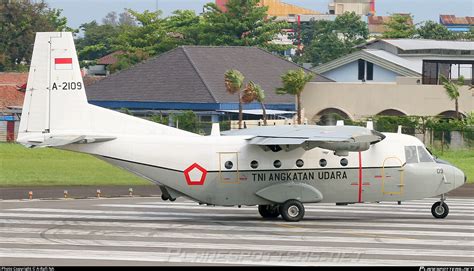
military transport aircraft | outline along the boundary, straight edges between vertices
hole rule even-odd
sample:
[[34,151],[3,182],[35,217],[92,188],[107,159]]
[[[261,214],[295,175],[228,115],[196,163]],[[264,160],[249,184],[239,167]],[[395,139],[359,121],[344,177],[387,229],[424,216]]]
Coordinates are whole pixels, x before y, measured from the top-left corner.
[[37,33],[36,37],[17,142],[29,147],[51,147],[91,154],[112,164],[134,173],[158,185],[162,192],[162,199],[174,201],[178,197],[183,196],[203,204],[228,206],[257,205],[260,215],[265,218],[275,218],[280,215],[287,221],[299,221],[304,217],[304,203],[330,203],[343,204],[369,202],[412,200],[441,195],[441,200],[433,204],[432,213],[435,218],[445,218],[449,213],[444,194],[464,184],[466,179],[462,171],[451,165],[433,158],[419,139],[411,136],[395,133],[380,133],[369,128],[349,126],[323,126],[303,125],[262,127],[220,133],[217,123],[210,136],[202,136],[117,112],[88,104],[72,35],[66,32]]

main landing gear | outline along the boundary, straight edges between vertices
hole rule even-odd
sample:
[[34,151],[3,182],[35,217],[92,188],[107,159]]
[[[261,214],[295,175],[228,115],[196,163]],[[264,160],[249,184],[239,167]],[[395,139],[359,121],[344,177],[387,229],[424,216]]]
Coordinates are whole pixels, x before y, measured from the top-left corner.
[[299,221],[304,217],[305,211],[303,204],[297,200],[288,200],[280,205],[259,205],[258,209],[260,214],[264,218],[275,218],[281,215],[283,219],[289,222],[295,222]]
[[441,197],[441,200],[433,204],[431,209],[432,215],[436,218],[444,218],[448,215],[449,211],[448,205],[444,202],[446,198],[445,199],[444,193]]

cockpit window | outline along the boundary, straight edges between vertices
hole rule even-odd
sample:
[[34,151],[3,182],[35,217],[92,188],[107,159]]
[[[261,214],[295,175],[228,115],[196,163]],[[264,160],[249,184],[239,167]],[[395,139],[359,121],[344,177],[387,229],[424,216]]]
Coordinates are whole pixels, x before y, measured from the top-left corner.
[[405,146],[405,151],[406,161],[407,165],[409,163],[418,163],[418,158],[417,151],[415,146]]
[[419,158],[420,162],[433,162],[433,158],[432,157],[427,151],[424,147],[420,146],[417,146]]

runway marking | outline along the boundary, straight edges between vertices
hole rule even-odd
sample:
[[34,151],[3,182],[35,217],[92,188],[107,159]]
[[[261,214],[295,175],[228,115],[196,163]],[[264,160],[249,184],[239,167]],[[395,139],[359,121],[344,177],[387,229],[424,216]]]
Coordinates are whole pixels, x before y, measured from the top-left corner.
[[[332,222],[323,221],[319,220],[298,222],[299,225],[332,226],[349,226],[346,224],[350,222],[350,226],[359,227],[367,227],[408,228],[437,229],[454,230],[474,230],[474,225],[470,225],[448,224],[444,221],[437,222],[440,221],[434,218],[428,223],[432,224],[415,224],[399,223],[396,218],[391,222],[360,222],[356,221]],[[115,216],[109,215],[105,216],[97,215],[69,215],[47,214],[34,214],[14,213],[7,213],[9,214],[0,213],[0,217],[18,217],[23,218],[27,217],[32,218],[44,218],[48,219],[53,218],[66,219],[70,218],[87,219],[108,220],[106,219],[115,220],[144,221],[153,221],[168,222],[171,220],[192,221],[197,222],[193,217],[172,217],[148,217],[126,216]],[[256,221],[251,221],[239,220],[233,222],[240,224],[248,224],[273,225],[276,223],[281,222],[281,220],[267,221],[262,220]],[[126,221],[120,222],[111,221],[109,222],[104,222],[104,225],[114,225],[119,227],[125,224],[127,228],[131,225],[143,225],[141,224],[126,223]],[[202,222],[221,222],[219,221],[206,219]],[[158,224],[149,224],[151,228]],[[183,224],[166,224],[177,226]],[[199,225],[199,227],[209,227],[206,225]],[[225,227],[225,225],[220,225],[217,227]],[[258,229],[261,227],[255,227],[252,229]],[[34,220],[29,220],[32,224]],[[6,219],[2,219],[3,222]],[[74,223],[78,223],[75,220]],[[212,229],[215,229],[213,225]]]
[[[78,206],[74,201],[40,202],[24,202],[6,205],[13,208],[0,210],[0,257],[7,266],[15,258],[28,265],[34,265],[36,259],[51,259],[52,265],[57,258],[85,264],[89,260],[128,261],[134,266],[135,262],[209,264],[292,265],[454,265],[471,265],[474,260],[474,203],[473,199],[465,199],[448,202],[451,212],[446,219],[433,219],[429,208],[437,199],[415,201],[399,206],[395,203],[336,206],[332,204],[314,204],[307,207],[308,214],[303,221],[296,223],[285,222],[281,219],[271,220],[262,220],[254,207],[233,208],[200,206],[190,201],[145,203],[151,199],[125,198],[113,201],[82,201]],[[50,206],[62,206],[57,209]]]
[[[0,244],[16,244],[41,245],[56,245],[79,246],[83,246],[132,247],[157,248],[190,249],[197,249],[202,251],[215,250],[221,251],[228,250],[261,251],[300,252],[309,251],[319,253],[331,251],[337,251],[341,253],[353,253],[356,251],[363,254],[409,256],[435,256],[442,255],[452,257],[460,256],[474,259],[474,255],[466,254],[466,250],[456,250],[430,249],[401,249],[383,248],[343,247],[329,247],[309,245],[304,246],[296,245],[282,245],[264,244],[242,243],[227,243],[223,244],[217,243],[201,243],[179,242],[143,241],[123,241],[96,239],[92,240],[84,239],[64,239],[48,237],[48,239],[40,238],[22,238],[2,237]],[[205,239],[210,237],[204,237],[195,239]],[[399,240],[403,245],[404,240]]]
[[445,259],[438,261],[414,260],[369,259],[361,259],[360,254],[355,256],[347,255],[341,255],[337,253],[328,253],[324,255],[319,255],[309,252],[298,254],[291,253],[275,256],[260,253],[254,254],[250,254],[245,252],[239,253],[228,254],[217,252],[208,253],[204,252],[189,252],[170,249],[170,252],[144,252],[122,251],[80,250],[50,249],[34,250],[36,249],[14,249],[0,248],[0,257],[5,258],[9,257],[16,258],[30,258],[71,259],[98,260],[135,261],[183,263],[200,263],[258,265],[286,265],[290,266],[299,265],[382,265],[399,265],[432,266],[447,265],[470,266],[473,262],[450,262]]

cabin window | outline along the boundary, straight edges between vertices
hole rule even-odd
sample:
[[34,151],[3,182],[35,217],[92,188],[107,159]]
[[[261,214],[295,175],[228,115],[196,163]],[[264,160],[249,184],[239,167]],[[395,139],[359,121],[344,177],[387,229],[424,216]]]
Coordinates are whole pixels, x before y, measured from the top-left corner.
[[321,167],[326,167],[327,163],[328,162],[324,159],[320,159],[319,164]]
[[433,162],[433,160],[431,156],[426,150],[425,148],[421,146],[417,146],[419,158],[420,162]]
[[406,162],[407,164],[412,163],[418,163],[418,157],[417,153],[416,148],[415,146],[405,146],[405,150]]
[[273,164],[275,168],[280,168],[282,164],[280,160],[275,160]]
[[342,158],[340,161],[341,166],[345,166],[344,167],[348,165],[348,160],[346,158]]
[[250,163],[251,168],[255,169],[258,168],[258,161],[254,160]]
[[228,169],[232,169],[233,165],[234,164],[230,161],[226,161],[228,162],[225,162],[225,168]]
[[296,162],[296,166],[299,167],[303,167],[304,163],[304,161],[300,159],[299,158]]

